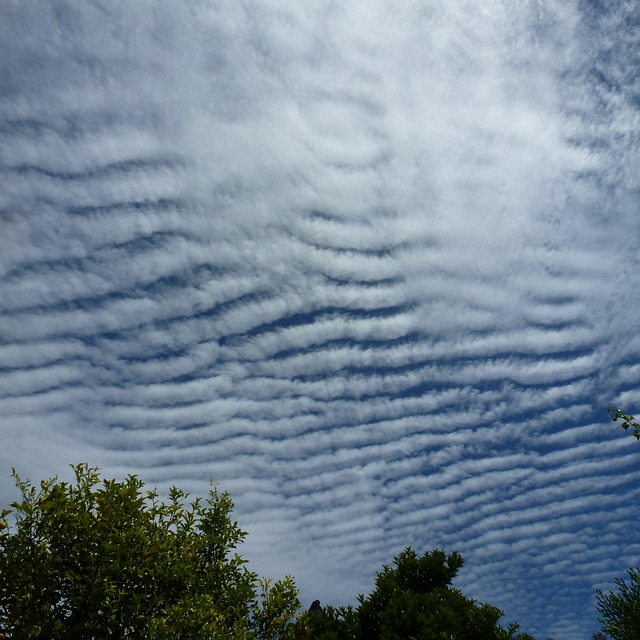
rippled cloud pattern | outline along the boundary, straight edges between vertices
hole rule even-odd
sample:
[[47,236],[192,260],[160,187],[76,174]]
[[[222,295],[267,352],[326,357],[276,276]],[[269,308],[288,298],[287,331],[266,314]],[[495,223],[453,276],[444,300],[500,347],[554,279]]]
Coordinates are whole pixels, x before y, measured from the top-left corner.
[[245,550],[255,570],[274,576],[293,573],[306,599],[342,605],[371,590],[374,572],[405,547],[457,549],[467,561],[456,585],[475,598],[495,604],[532,634],[577,640],[596,632],[595,591],[638,562],[638,444],[607,422],[606,408],[616,402],[633,411],[640,402],[639,252],[640,240],[640,8],[631,0],[346,1],[238,0],[31,2],[6,0],[0,8],[0,389],[2,498],[11,499],[10,467],[34,479],[68,472],[68,464],[85,460],[114,476],[134,473],[165,490],[172,483],[202,493],[211,476],[233,495],[241,525],[251,533]]

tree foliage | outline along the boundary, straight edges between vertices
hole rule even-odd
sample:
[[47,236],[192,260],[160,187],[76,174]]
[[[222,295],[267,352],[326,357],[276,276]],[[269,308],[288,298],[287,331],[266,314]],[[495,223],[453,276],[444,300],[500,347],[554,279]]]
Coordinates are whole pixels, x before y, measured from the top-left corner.
[[166,501],[161,500],[155,490],[149,492],[135,475],[121,481],[100,479],[98,469],[82,464],[73,467],[76,481],[69,483],[54,478],[35,485],[13,473],[21,497],[0,515],[0,635],[15,640],[104,640],[113,638],[207,640],[533,640],[530,635],[519,633],[516,624],[505,629],[497,623],[503,614],[498,608],[469,599],[450,584],[464,563],[460,554],[435,550],[419,555],[408,547],[378,573],[372,593],[358,598],[357,606],[320,608],[317,604],[310,611],[297,615],[300,605],[297,588],[290,577],[273,583],[252,573],[235,550],[247,534],[232,520],[232,499],[212,485],[207,498],[190,500],[183,490],[172,488]]
[[273,584],[257,577],[234,550],[247,535],[231,517],[233,502],[227,493],[219,493],[213,484],[207,498],[188,501],[188,493],[173,487],[166,503],[160,500],[156,491],[145,491],[142,481],[131,475],[124,481],[100,480],[98,470],[83,464],[75,466],[75,483],[59,482],[55,477],[36,486],[13,473],[22,498],[2,513],[0,529],[0,630],[11,639],[62,639],[151,638],[248,640],[289,638],[293,628],[291,622],[300,606],[297,589],[290,577]]
[[631,427],[633,436],[640,441],[640,426],[633,415],[626,414],[616,406],[615,406],[608,410],[613,421],[616,422],[620,419],[622,422],[622,426],[625,431]]
[[[609,635],[613,640],[640,640],[640,568],[632,568],[627,571],[629,582],[619,577],[615,581],[618,590],[605,593],[597,589],[597,606],[603,631]],[[632,427],[633,436],[640,441],[640,426],[636,421],[635,417],[615,406],[608,410],[614,423],[620,420],[625,431]]]
[[367,596],[359,596],[359,606],[336,609],[328,607],[317,613],[308,615],[304,620],[305,634],[300,636],[312,640],[336,640],[340,639],[367,640],[533,640],[531,636],[518,633],[517,624],[504,629],[497,623],[504,613],[492,605],[477,603],[450,585],[463,563],[462,557],[456,552],[449,554],[437,549],[419,556],[413,549],[407,548],[394,559],[394,566],[384,566],[377,576],[373,592]]
[[627,571],[629,582],[619,577],[615,581],[618,590],[604,593],[600,590],[597,591],[597,607],[601,617],[602,630],[615,640],[640,640],[640,569],[632,568]]

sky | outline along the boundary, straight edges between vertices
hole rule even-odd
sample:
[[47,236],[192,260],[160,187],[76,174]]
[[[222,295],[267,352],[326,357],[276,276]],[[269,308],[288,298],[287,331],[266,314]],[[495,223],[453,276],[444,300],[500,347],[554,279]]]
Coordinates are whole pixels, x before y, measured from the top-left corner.
[[241,552],[262,576],[295,576],[304,603],[345,604],[372,590],[375,573],[404,548],[458,550],[467,561],[454,584],[472,598],[495,605],[539,639],[583,640],[598,630],[595,594],[639,562],[640,445],[608,419],[607,408],[616,402],[632,413],[640,404],[640,217],[640,8],[635,0],[309,0],[3,1],[0,10],[0,497],[5,504],[15,497],[11,468],[32,479],[71,475],[69,464],[85,461],[114,478],[134,473],[163,492],[173,485],[204,495],[211,477],[234,498],[236,518],[249,534]]

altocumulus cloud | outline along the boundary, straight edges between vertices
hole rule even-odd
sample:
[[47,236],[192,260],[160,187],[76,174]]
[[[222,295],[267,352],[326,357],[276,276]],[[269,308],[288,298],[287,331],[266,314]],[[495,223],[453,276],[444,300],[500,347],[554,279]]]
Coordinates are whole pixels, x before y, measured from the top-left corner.
[[34,478],[68,472],[67,464],[85,459],[112,474],[136,473],[165,490],[172,482],[202,493],[210,476],[233,494],[241,523],[251,534],[245,551],[258,571],[272,575],[295,574],[306,599],[343,604],[371,588],[374,571],[404,547],[458,549],[468,561],[457,584],[474,597],[497,604],[533,634],[578,640],[597,630],[593,593],[638,560],[638,452],[632,441],[606,428],[605,407],[617,400],[630,407],[640,401],[638,242],[640,91],[637,84],[640,16],[635,1],[534,0],[302,3],[290,1],[6,2],[0,9],[0,386],[2,497],[10,499],[9,467]]

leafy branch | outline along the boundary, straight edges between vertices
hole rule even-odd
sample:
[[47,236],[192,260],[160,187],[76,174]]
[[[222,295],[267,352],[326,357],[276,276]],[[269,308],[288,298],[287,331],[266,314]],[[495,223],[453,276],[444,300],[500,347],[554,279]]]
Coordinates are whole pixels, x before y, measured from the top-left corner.
[[621,409],[616,406],[614,406],[608,410],[614,423],[621,419],[623,429],[628,430],[630,426],[633,430],[632,435],[638,440],[640,440],[640,426],[633,415],[625,414]]

